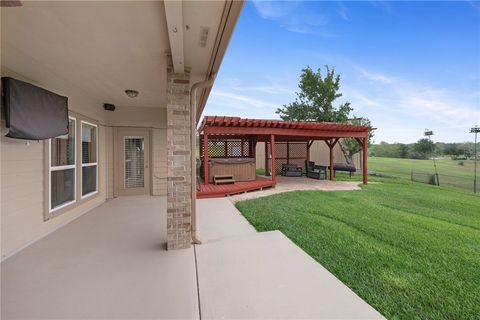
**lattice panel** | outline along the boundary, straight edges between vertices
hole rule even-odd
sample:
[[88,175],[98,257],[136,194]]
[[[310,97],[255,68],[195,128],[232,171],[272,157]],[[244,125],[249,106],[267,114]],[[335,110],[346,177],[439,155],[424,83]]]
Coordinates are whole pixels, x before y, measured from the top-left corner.
[[[295,164],[305,170],[304,166],[305,161],[307,158],[307,142],[276,142],[275,145],[276,172],[279,174],[281,172],[282,164]],[[271,166],[271,147],[269,142],[268,144],[269,166]]]
[[[208,156],[211,158],[233,158],[248,157],[252,157],[250,144],[249,140],[243,139],[208,139]],[[201,150],[201,157],[204,153],[203,137],[200,142]]]

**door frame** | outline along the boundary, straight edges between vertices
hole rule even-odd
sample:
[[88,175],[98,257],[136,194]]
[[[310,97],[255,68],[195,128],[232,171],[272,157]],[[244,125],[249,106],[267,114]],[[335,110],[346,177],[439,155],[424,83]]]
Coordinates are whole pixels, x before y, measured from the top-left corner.
[[[113,134],[113,163],[114,179],[113,197],[136,195],[152,195],[152,183],[153,185],[152,176],[153,169],[152,166],[152,130],[148,128],[136,127],[115,127]],[[144,173],[145,191],[136,192],[133,190],[129,194],[125,194],[120,186],[125,182],[121,180],[123,176],[122,171],[124,168],[124,151],[123,140],[125,136],[145,136],[145,153]]]

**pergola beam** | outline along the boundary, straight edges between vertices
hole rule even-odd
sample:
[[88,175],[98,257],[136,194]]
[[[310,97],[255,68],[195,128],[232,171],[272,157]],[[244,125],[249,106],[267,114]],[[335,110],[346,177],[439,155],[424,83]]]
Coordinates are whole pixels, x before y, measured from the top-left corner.
[[353,131],[335,131],[313,130],[298,129],[276,128],[245,127],[217,127],[214,126],[210,127],[204,127],[203,132],[210,135],[220,134],[221,135],[264,135],[268,136],[272,135],[278,136],[301,137],[305,140],[312,140],[319,139],[319,140],[335,138],[363,138],[367,136],[369,132]]

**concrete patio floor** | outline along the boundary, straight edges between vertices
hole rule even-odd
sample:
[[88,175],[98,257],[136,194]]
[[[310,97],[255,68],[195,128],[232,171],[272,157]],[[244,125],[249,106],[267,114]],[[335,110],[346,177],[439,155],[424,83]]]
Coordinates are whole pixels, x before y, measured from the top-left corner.
[[255,191],[234,195],[229,197],[231,201],[235,203],[239,201],[252,199],[280,193],[287,192],[305,190],[339,191],[356,190],[361,190],[360,185],[362,181],[340,181],[320,180],[303,177],[291,177],[277,176],[277,183],[275,187],[266,189],[259,191]]
[[183,319],[207,319],[234,318],[241,319],[290,318],[382,319],[382,316],[278,231],[257,233],[227,198],[198,200],[199,234],[204,243],[186,250],[165,251],[166,232],[165,197],[140,196],[119,198],[109,201],[4,261],[1,266],[1,319]]

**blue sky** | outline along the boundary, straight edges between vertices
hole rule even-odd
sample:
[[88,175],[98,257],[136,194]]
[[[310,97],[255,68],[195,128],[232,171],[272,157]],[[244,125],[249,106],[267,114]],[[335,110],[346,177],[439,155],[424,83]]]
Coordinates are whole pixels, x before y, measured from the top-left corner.
[[343,97],[337,102],[350,101],[355,115],[369,117],[377,129],[374,142],[413,142],[422,137],[425,127],[435,131],[434,140],[449,142],[471,141],[473,137],[468,128],[480,123],[480,2],[388,2],[382,1],[356,2],[323,1],[292,2],[248,1],[244,7],[205,110],[204,115],[228,115],[255,118],[278,118],[275,109],[294,100],[301,69],[308,65],[315,69],[330,64],[341,76],[341,90]]

